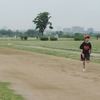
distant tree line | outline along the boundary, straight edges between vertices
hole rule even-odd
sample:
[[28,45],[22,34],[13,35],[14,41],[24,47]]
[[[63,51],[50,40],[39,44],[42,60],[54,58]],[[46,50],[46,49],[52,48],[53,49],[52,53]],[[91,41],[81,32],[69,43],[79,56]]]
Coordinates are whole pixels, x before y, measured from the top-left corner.
[[16,30],[17,31],[10,30],[12,29],[6,30],[2,29],[1,31],[0,29],[0,37],[11,37],[15,36],[19,37],[23,36],[32,37],[37,37],[39,34],[39,32],[35,30],[30,29],[24,32],[23,32]]
[[22,34],[22,32],[17,31],[19,30],[15,31],[10,30],[12,29],[6,30],[2,29],[1,31],[0,29],[0,37],[12,37],[16,35],[17,36],[21,36]]
[[[75,41],[79,41],[84,39],[83,38],[84,34],[80,33],[70,34],[62,32],[64,31],[59,31],[51,32],[51,34],[48,34],[47,32],[46,37],[44,36],[45,37],[41,37],[41,33],[38,31],[34,29],[35,30],[29,29],[28,30],[23,32],[19,31],[18,30],[14,31],[10,29],[6,30],[2,29],[1,31],[0,29],[0,37],[12,37],[17,36],[15,37],[20,37],[21,40],[27,40],[29,36],[30,37],[34,37],[38,39],[44,40],[48,40],[47,37],[50,37],[50,40],[57,40],[57,38],[74,38]],[[96,34],[90,34],[89,33],[90,37],[94,37],[98,40],[100,37],[100,33]]]

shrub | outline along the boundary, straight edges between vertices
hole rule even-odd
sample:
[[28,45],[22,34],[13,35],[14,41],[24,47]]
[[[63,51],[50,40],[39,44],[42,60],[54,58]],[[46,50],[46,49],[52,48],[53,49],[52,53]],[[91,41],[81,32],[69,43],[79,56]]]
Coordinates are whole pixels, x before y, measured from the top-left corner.
[[50,39],[48,37],[44,36],[39,39],[43,41],[48,41]]
[[53,41],[57,41],[57,38],[55,37],[50,37],[50,40]]
[[29,38],[26,36],[21,36],[21,38],[20,36],[21,40],[27,40]]
[[23,36],[21,36],[20,39],[23,40],[24,40]]
[[83,34],[79,33],[75,33],[74,39],[75,41],[79,41],[83,40]]
[[26,36],[24,36],[24,40],[27,40],[29,38]]

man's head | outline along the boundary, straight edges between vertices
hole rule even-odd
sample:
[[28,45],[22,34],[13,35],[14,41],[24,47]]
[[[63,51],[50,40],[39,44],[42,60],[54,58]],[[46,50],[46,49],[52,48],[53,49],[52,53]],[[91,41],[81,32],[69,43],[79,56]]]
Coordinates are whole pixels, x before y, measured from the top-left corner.
[[89,42],[90,36],[89,35],[85,35],[84,38],[85,42]]

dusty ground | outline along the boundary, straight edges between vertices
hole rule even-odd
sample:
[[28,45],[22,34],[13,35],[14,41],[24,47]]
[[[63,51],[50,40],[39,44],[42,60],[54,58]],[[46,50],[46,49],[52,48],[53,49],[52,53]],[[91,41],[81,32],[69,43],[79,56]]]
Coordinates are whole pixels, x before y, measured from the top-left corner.
[[28,52],[24,51],[20,51],[11,49],[0,48],[0,81],[12,82],[12,87],[17,92],[22,95],[27,99],[25,100],[100,100],[100,64],[91,63],[87,65],[87,72],[83,73],[82,70],[82,65],[80,61],[58,57],[51,56],[42,54]]

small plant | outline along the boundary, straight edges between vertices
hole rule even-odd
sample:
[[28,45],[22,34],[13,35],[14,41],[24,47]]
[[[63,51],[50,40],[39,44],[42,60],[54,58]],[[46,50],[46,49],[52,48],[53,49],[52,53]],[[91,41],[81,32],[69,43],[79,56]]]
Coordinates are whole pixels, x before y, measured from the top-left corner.
[[22,41],[24,39],[22,35],[20,38]]
[[55,37],[50,37],[50,40],[53,41],[57,41],[57,38]]
[[24,36],[24,40],[27,40],[29,38],[26,36]]
[[27,40],[29,38],[26,36],[21,36],[21,38],[20,36],[21,40]]
[[40,37],[40,40],[44,41],[48,41],[50,39],[46,36],[42,36],[44,37]]

